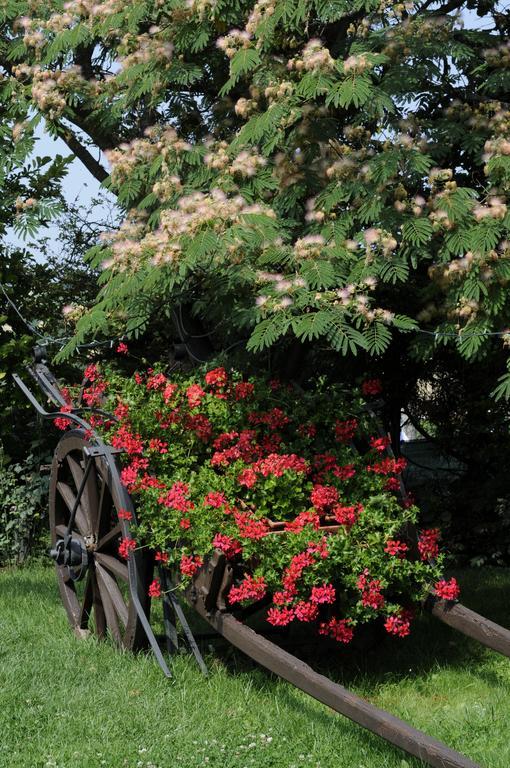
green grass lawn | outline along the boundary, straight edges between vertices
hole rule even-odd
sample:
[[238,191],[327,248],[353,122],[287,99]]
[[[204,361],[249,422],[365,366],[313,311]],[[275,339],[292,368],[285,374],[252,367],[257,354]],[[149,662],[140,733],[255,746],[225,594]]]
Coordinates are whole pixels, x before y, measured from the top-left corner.
[[[421,764],[262,670],[220,641],[205,654],[212,676],[205,680],[188,654],[178,656],[174,662],[174,680],[166,681],[151,656],[134,656],[116,651],[109,643],[75,639],[69,630],[51,569],[33,568],[0,571],[0,768],[91,768],[95,766],[145,768],[252,768],[418,768]],[[369,649],[322,653],[321,670],[372,701],[489,768],[510,768],[510,661],[468,640],[428,616],[416,622],[413,636],[401,641],[384,638]],[[456,574],[462,586],[464,604],[505,625],[510,625],[510,571],[487,569]]]

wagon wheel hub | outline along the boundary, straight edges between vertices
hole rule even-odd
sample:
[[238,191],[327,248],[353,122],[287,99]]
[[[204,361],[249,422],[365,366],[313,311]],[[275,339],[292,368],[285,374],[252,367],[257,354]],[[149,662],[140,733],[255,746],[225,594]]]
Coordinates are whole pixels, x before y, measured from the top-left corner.
[[70,578],[74,581],[80,581],[85,576],[90,560],[89,554],[83,540],[71,536],[66,539],[61,539],[57,541],[54,548],[50,551],[50,555],[54,560],[57,565],[67,567]]
[[91,553],[95,552],[95,551],[97,547],[97,537],[94,533],[84,537],[85,546],[88,552]]

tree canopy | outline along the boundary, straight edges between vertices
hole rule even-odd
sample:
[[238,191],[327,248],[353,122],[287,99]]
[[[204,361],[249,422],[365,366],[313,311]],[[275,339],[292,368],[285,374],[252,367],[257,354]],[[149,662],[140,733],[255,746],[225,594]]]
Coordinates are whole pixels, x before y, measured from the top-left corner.
[[[3,0],[1,100],[9,117],[2,132],[18,145],[30,140],[38,116],[44,116],[48,131],[60,136],[96,177],[110,186],[127,212],[122,226],[91,253],[94,265],[102,267],[101,290],[93,309],[79,322],[76,343],[116,322],[132,333],[184,303],[199,314],[208,329],[224,323],[225,333],[249,335],[248,348],[255,352],[292,335],[304,342],[317,339],[341,353],[384,354],[396,334],[408,333],[405,349],[417,358],[429,355],[434,343],[453,343],[467,359],[501,347],[510,318],[507,192],[510,180],[508,19],[495,1],[397,2],[389,0],[152,0],[125,4],[118,0],[54,2]],[[29,190],[15,205],[24,212],[34,196]],[[110,170],[97,161],[96,147],[106,152]],[[510,392],[510,374],[502,379],[498,394]],[[466,12],[479,18],[479,24],[465,25]],[[35,207],[46,205],[42,194]]]

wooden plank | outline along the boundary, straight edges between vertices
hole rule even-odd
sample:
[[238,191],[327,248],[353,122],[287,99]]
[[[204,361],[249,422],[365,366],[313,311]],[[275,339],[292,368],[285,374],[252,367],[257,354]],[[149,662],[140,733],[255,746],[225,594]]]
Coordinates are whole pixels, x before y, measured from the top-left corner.
[[442,600],[431,595],[425,606],[436,618],[464,634],[476,640],[507,657],[510,657],[510,631],[478,614],[459,603],[454,603]]
[[408,753],[422,760],[434,768],[481,768],[478,764],[383,710],[379,709],[360,697],[315,671],[305,663],[239,622],[230,614],[208,614],[200,600],[193,604],[198,612],[228,641],[260,664],[323,703]]

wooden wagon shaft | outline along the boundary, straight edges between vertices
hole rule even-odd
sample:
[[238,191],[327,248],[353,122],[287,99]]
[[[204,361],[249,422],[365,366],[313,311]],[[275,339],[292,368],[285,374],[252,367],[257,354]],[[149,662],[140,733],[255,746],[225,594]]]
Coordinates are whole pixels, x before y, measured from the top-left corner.
[[510,658],[510,631],[471,610],[459,603],[452,603],[430,595],[425,604],[425,608],[441,621],[464,634],[478,641],[487,647]]
[[316,672],[308,665],[238,621],[230,614],[217,611],[209,614],[200,600],[194,604],[195,609],[229,642],[248,655],[252,659],[329,707],[383,738],[392,744],[436,768],[481,768],[478,764],[392,715],[376,707],[339,684]]

